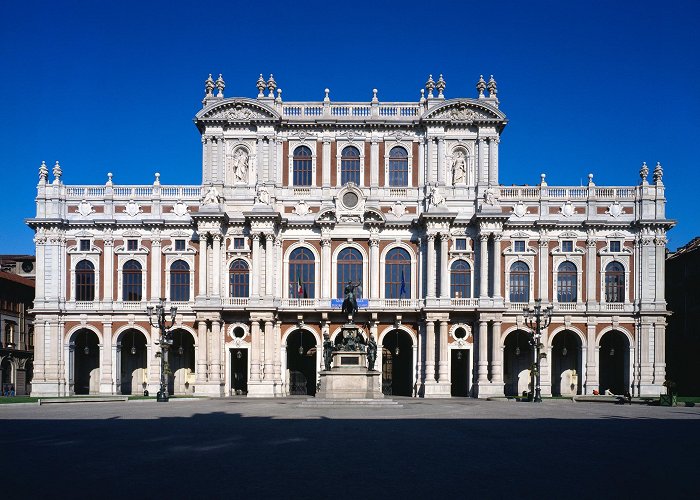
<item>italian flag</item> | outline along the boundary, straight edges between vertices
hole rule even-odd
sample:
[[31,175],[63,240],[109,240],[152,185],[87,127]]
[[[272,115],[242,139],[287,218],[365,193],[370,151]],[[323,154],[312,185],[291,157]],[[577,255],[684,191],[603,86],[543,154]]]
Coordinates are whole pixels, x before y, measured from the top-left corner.
[[296,291],[297,297],[303,297],[304,293],[303,285],[301,279],[299,275],[297,273],[297,289]]

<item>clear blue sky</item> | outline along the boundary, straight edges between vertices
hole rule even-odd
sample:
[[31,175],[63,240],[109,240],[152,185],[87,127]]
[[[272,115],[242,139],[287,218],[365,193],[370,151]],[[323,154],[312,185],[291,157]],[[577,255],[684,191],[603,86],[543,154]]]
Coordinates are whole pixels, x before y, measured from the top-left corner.
[[164,184],[198,184],[201,177],[201,143],[192,119],[203,96],[203,81],[209,73],[225,75],[227,96],[255,96],[257,75],[274,73],[285,100],[320,100],[327,86],[334,101],[369,100],[375,86],[382,101],[417,100],[429,73],[445,75],[447,97],[474,97],[478,75],[496,75],[502,108],[511,120],[501,139],[500,179],[503,184],[536,184],[542,171],[551,185],[579,185],[591,171],[597,185],[627,185],[636,183],[641,162],[664,165],[669,217],[679,222],[669,235],[671,250],[700,234],[696,204],[700,179],[697,146],[700,139],[700,74],[699,1],[654,2],[566,1],[318,2],[53,1],[5,2],[0,19],[0,95],[2,115],[0,122],[1,209],[6,231],[0,242],[0,253],[33,253],[32,233],[22,220],[34,215],[37,171],[41,161],[61,163],[66,184],[102,184],[110,170],[118,184],[149,184],[158,170]]

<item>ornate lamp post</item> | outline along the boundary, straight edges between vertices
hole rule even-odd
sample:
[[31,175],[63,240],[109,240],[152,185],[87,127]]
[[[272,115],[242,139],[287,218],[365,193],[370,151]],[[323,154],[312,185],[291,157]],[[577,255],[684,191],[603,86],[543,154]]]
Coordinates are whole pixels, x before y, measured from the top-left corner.
[[166,380],[166,360],[169,348],[173,341],[171,329],[174,323],[177,311],[175,306],[170,307],[170,326],[166,325],[167,321],[166,316],[165,299],[161,298],[158,305],[155,306],[155,319],[154,316],[154,306],[148,306],[147,310],[150,324],[154,327],[158,327],[160,336],[158,343],[161,347],[160,356],[160,363],[161,367],[160,374],[160,389],[157,394],[157,402],[168,402],[169,398]]
[[525,322],[532,331],[528,340],[531,346],[535,347],[535,358],[534,369],[531,374],[531,383],[534,388],[534,395],[533,402],[542,402],[541,396],[540,377],[541,370],[540,369],[541,355],[540,351],[543,346],[541,339],[542,329],[547,328],[551,322],[551,316],[553,308],[552,304],[542,309],[541,299],[537,298],[534,307],[524,309]]

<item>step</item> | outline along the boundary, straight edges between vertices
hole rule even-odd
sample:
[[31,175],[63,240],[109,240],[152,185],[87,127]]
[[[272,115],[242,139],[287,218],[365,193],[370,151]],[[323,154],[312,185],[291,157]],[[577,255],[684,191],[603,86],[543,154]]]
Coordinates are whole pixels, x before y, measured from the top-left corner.
[[97,396],[91,397],[88,396],[84,397],[68,397],[46,398],[38,398],[38,405],[53,404],[78,403],[95,403],[118,402],[124,402],[128,401],[128,396]]
[[403,405],[391,399],[324,399],[310,398],[298,405],[301,407],[382,407],[403,408]]

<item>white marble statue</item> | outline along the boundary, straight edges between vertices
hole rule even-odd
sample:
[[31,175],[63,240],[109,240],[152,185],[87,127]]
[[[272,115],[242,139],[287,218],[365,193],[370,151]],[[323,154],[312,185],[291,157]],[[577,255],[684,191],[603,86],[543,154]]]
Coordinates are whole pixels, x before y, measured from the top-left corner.
[[246,183],[248,178],[248,163],[249,157],[247,152],[243,149],[239,147],[234,154],[232,161],[234,180],[235,183]]
[[467,168],[465,155],[463,151],[459,150],[455,152],[454,159],[452,164],[453,174],[453,185],[462,184],[466,182],[466,170]]
[[207,205],[218,204],[220,201],[220,197],[217,190],[214,186],[209,186],[208,190],[203,199],[202,204]]

